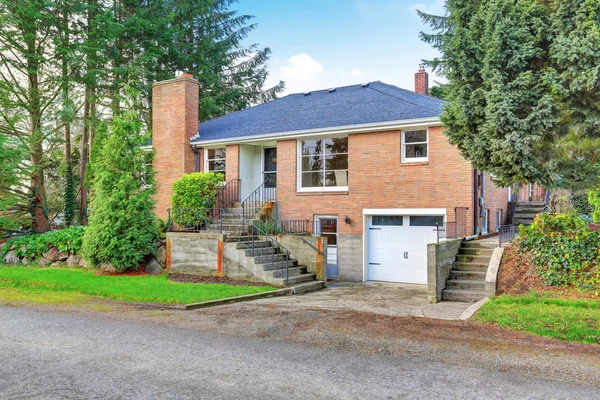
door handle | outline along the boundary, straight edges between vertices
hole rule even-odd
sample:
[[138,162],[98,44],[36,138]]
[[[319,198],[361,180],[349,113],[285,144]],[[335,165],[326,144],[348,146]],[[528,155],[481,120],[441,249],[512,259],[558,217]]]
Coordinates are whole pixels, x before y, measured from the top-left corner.
[[404,252],[404,258],[407,259],[409,258],[409,252]]
[[382,265],[379,263],[369,263],[369,265]]
[[381,230],[381,228],[369,228],[369,230]]

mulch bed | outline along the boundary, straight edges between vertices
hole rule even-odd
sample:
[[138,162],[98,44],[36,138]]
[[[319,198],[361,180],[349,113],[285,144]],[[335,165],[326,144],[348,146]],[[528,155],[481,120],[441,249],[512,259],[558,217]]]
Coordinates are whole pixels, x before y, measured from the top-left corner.
[[586,293],[578,291],[576,287],[558,287],[545,285],[536,272],[536,268],[533,263],[532,254],[527,252],[518,252],[515,245],[513,244],[506,247],[503,255],[498,275],[498,294],[517,295],[525,294],[533,291],[538,293],[542,292],[566,298],[588,299],[592,298],[597,299],[594,293]]
[[194,275],[184,274],[176,274],[170,273],[168,279],[175,282],[188,283],[218,284],[225,284],[235,286],[256,286],[260,287],[265,286],[272,286],[274,285],[264,282],[259,282],[240,280],[234,280],[227,277],[205,276]]

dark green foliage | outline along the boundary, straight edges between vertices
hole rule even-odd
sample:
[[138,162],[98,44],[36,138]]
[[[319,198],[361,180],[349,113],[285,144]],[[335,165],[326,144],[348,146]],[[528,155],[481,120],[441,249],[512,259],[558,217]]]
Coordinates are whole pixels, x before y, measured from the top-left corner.
[[31,260],[41,257],[42,253],[47,252],[52,247],[57,248],[59,252],[64,252],[74,254],[79,254],[81,250],[83,236],[85,231],[85,227],[79,226],[73,226],[68,228],[56,231],[51,231],[41,234],[33,234],[17,237],[10,240],[6,243],[2,249],[2,256],[5,256],[13,247],[16,253],[19,258],[26,257]]
[[281,232],[281,228],[277,221],[270,219],[265,219],[267,220],[262,220],[254,223],[255,227],[259,228],[259,233],[264,233],[268,235],[273,235],[280,234]]
[[553,215],[544,213],[537,216],[533,224],[526,228],[521,228],[518,243],[519,249],[531,252],[533,256],[533,260],[538,272],[545,284],[553,286],[567,286],[574,285],[585,290],[600,288],[600,260],[599,256],[600,244],[600,231],[591,229],[584,220],[575,215],[569,214],[563,214]]
[[443,100],[446,100],[448,97],[448,92],[447,94],[448,89],[446,84],[441,84],[437,82],[436,81],[436,85],[432,86],[430,89],[430,96]]
[[72,165],[68,164],[66,167],[66,172],[65,176],[66,180],[65,191],[65,196],[64,223],[68,226],[72,224],[74,220],[76,207],[75,184],[73,174]]
[[173,183],[172,208],[177,209],[191,209],[212,208],[216,207],[214,195],[219,185],[223,180],[223,175],[211,172],[196,172],[184,175]]
[[594,208],[592,204],[588,200],[588,196],[587,192],[582,194],[574,194],[572,197],[572,201],[576,212],[581,215],[590,216],[594,213]]
[[434,34],[422,34],[423,39],[441,52],[443,56],[428,63],[448,79],[446,105],[442,120],[450,140],[476,168],[491,173],[502,186],[531,182],[539,183],[547,187],[592,188],[600,178],[600,104],[597,100],[600,89],[598,85],[600,58],[600,4],[595,0],[566,2],[562,0],[482,0],[448,0],[446,4],[447,14],[444,18],[420,13],[424,21],[434,29]]
[[94,161],[94,174],[90,207],[91,211],[88,228],[84,236],[83,247],[83,255],[92,265],[111,264],[116,270],[137,269],[144,258],[153,252],[159,236],[154,211],[155,203],[152,196],[155,192],[153,171],[151,165],[152,155],[141,148],[149,137],[140,133],[140,122],[138,113],[133,105],[137,92],[130,88],[126,88],[125,109],[120,115],[114,117],[110,124],[107,136],[98,150],[99,157]]
[[21,203],[24,197],[20,192],[20,183],[29,170],[23,163],[26,153],[26,148],[17,140],[1,133],[0,134],[0,238],[6,232],[21,230],[25,226],[29,226],[29,210],[27,206]]

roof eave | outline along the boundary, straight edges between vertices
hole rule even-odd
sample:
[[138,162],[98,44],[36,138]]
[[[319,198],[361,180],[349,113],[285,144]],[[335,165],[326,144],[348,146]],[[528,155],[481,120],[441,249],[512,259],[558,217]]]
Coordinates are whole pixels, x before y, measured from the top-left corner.
[[197,140],[191,141],[192,145],[198,147],[216,144],[246,143],[269,140],[281,140],[324,135],[351,134],[357,133],[376,132],[413,127],[427,127],[440,125],[441,121],[439,117],[430,117],[426,118],[412,119],[363,124],[340,126],[326,128],[322,128],[265,134],[239,137],[208,140]]

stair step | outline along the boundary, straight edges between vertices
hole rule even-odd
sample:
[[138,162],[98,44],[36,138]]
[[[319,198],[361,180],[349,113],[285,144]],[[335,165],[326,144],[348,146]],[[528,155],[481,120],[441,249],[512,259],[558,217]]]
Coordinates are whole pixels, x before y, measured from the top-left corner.
[[[316,279],[316,274],[308,273],[289,277],[289,286],[293,286],[301,283],[315,281]],[[282,278],[283,282],[284,284],[285,282],[285,278]]]
[[459,255],[482,255],[491,257],[494,251],[494,249],[488,248],[469,248],[461,247],[459,250]]
[[477,279],[478,280],[472,279],[460,280],[456,279],[452,279],[447,281],[446,285],[446,289],[461,289],[470,290],[485,291],[485,280]]
[[271,242],[267,241],[262,241],[258,240],[253,242],[247,240],[247,236],[246,238],[245,236],[243,241],[239,241],[236,246],[237,249],[251,249],[254,245],[254,248],[261,247],[271,247]]
[[535,219],[535,217],[540,213],[521,212],[517,210],[517,211],[515,214],[514,218],[527,219]]
[[477,280],[475,281],[485,280],[487,272],[479,271],[472,271],[450,270],[450,279],[453,280]]
[[289,264],[289,268],[297,267],[299,265],[298,264],[297,260],[293,260],[291,258],[288,262],[284,261],[282,261],[267,263],[263,264],[263,270],[266,271],[270,271],[280,269],[285,269],[287,264],[288,266]]
[[250,249],[246,249],[245,253],[246,257],[250,257],[264,255],[270,255],[274,254],[279,253],[279,249],[274,247],[260,247],[256,248],[256,246],[254,250]]
[[254,256],[254,260],[255,264],[269,264],[273,263],[282,262],[286,260],[288,255],[284,254],[276,253],[277,254],[256,255]]
[[471,302],[476,302],[486,297],[486,293],[483,291],[468,290],[458,289],[444,289],[442,292],[442,299],[446,301]]
[[456,259],[457,262],[474,263],[479,263],[483,264],[488,265],[491,258],[491,255],[461,255],[459,254]]
[[531,202],[527,201],[518,201],[517,203],[517,207],[521,206],[524,207],[541,207],[541,208],[545,207],[545,202],[541,201],[535,201]]
[[[299,267],[293,267],[289,268],[289,274],[290,278],[293,277],[308,274],[307,267],[301,266],[297,266]],[[277,269],[279,270],[275,270],[271,271],[274,278],[281,278],[285,279],[286,271],[285,269]]]
[[294,285],[294,295],[298,295],[310,292],[324,289],[326,287],[326,283],[322,281],[314,281],[310,282],[307,282]]
[[492,249],[493,251],[493,248],[485,245],[480,241],[474,240],[470,241],[466,241],[461,244],[461,248],[470,249]]
[[473,271],[486,272],[488,267],[489,263],[464,262],[455,262],[453,266],[453,270],[466,271]]

